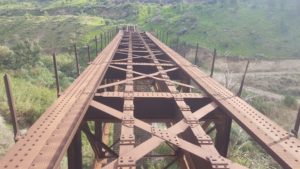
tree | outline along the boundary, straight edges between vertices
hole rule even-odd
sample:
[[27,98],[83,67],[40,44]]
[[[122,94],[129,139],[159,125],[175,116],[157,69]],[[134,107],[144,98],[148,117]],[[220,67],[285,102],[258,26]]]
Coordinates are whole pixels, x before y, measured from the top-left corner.
[[14,52],[7,47],[5,46],[0,46],[0,67],[3,68],[11,68],[11,67],[13,63],[13,58]]
[[35,66],[36,64],[40,59],[39,55],[41,50],[41,48],[38,43],[34,41],[29,41],[27,38],[27,40],[17,43],[17,45],[12,48],[15,54],[14,57],[14,63],[15,69],[27,67]]

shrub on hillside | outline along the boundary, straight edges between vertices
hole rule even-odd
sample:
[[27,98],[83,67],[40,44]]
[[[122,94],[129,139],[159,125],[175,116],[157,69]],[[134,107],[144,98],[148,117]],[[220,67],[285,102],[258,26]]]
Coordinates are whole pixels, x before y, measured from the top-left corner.
[[284,106],[295,108],[293,107],[297,107],[297,101],[295,97],[288,95],[286,95],[283,100],[283,103],[286,105]]
[[5,46],[0,46],[0,67],[3,68],[7,68],[11,66],[12,66],[12,63],[11,62],[13,58],[14,52],[7,47]]
[[41,47],[39,46],[38,42],[28,40],[24,40],[16,44],[12,49],[14,52],[15,53],[12,62],[12,67],[13,69],[17,69],[21,68],[34,66],[39,62],[40,58],[39,56],[41,51]]
[[[56,97],[55,89],[50,89],[46,87],[35,85],[25,79],[11,76],[10,81],[11,79],[12,92],[14,97],[19,123],[22,127],[27,127],[31,125],[51,104]],[[7,105],[6,98],[5,94],[0,96],[0,113],[4,116],[6,120],[10,118],[9,110]],[[5,93],[3,79],[1,78],[0,81],[0,93]],[[0,74],[1,77],[4,75]]]

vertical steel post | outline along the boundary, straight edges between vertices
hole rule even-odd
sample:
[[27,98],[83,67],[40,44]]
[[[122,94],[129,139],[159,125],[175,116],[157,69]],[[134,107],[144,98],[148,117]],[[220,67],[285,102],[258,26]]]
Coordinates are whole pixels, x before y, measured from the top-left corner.
[[112,37],[111,31],[109,31],[109,35],[110,39],[109,37],[109,43],[111,41]]
[[102,52],[103,48],[103,34],[101,32],[100,37],[100,49]]
[[19,128],[17,120],[16,111],[13,95],[12,94],[10,80],[8,75],[6,73],[3,78],[4,78],[5,88],[6,90],[7,100],[10,112],[13,128],[14,134],[14,138],[15,142],[19,139],[17,138],[19,134]]
[[[95,133],[95,137],[98,142],[102,142],[103,141],[102,138],[103,133],[102,132],[102,128],[103,130],[102,126],[102,122],[98,120],[93,121],[95,122],[94,126],[96,127],[94,129]],[[105,155],[103,151],[100,151],[100,156],[104,156]]]
[[199,44],[197,43],[196,51],[195,55],[194,64],[197,65],[198,59],[198,54]]
[[95,55],[97,58],[98,48],[98,40],[96,35],[94,41],[95,39]]
[[160,29],[159,35],[160,33],[159,37],[160,35],[160,39],[162,42],[162,31]]
[[178,53],[179,43],[179,36],[177,36],[176,45],[176,50]]
[[103,49],[104,49],[106,45],[105,46],[106,40],[106,33],[104,31],[102,35],[103,35]]
[[[87,48],[88,52],[88,61],[90,64],[91,60],[90,51],[90,46],[88,44]],[[97,55],[96,56],[97,58]]]
[[104,48],[105,48],[107,44],[107,32],[105,32],[104,35],[104,45],[105,43]]
[[215,146],[218,151],[223,157],[227,157],[228,149],[230,141],[230,134],[232,122],[232,120],[229,116],[224,113],[219,113],[222,114],[219,118],[215,121],[216,129],[217,130],[215,140]]
[[238,92],[237,95],[238,96],[240,97],[242,93],[243,88],[245,79],[247,72],[250,61],[248,59],[247,63],[246,68],[244,72],[240,87]]
[[75,135],[69,147],[67,152],[68,158],[68,168],[71,169],[82,169],[82,147],[81,134],[81,130],[79,129]]
[[95,126],[94,124],[95,128],[95,137],[99,140],[97,141],[102,141],[102,122],[98,120],[93,121],[95,122]]
[[213,77],[214,70],[215,62],[216,57],[217,53],[216,49],[214,49],[213,58],[211,68],[211,72],[210,77]]
[[74,50],[76,62],[76,64],[77,76],[81,75],[80,74],[80,69],[78,57],[77,50],[76,42],[74,45]]
[[53,60],[54,70],[56,85],[57,97],[61,96],[60,95],[60,87],[59,82],[58,71],[57,66],[56,55],[57,54],[53,53]]
[[300,106],[298,112],[298,113],[294,128],[292,131],[292,133],[296,136],[294,137],[298,137],[299,128],[300,124]]
[[168,45],[168,40],[169,32],[167,32],[166,39],[166,45]]
[[109,41],[109,32],[107,30],[106,35],[107,39],[106,37],[107,41],[106,46],[108,45]]

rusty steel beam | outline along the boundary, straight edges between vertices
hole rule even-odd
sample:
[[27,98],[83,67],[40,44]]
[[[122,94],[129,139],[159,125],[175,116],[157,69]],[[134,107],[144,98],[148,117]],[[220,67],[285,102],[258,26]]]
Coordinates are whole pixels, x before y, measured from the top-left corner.
[[[216,108],[214,102],[205,106],[193,113],[191,111],[188,105],[184,101],[182,95],[177,90],[175,86],[176,82],[170,80],[164,69],[160,64],[154,53],[158,52],[162,52],[155,48],[155,45],[151,44],[145,35],[138,34],[140,42],[143,44],[146,50],[142,52],[150,55],[160,76],[161,81],[167,88],[169,92],[174,98],[175,104],[178,110],[183,117],[178,123],[166,130],[162,130],[155,128],[144,122],[125,112],[129,110],[134,110],[134,104],[130,108],[128,107],[121,112],[98,102],[92,102],[91,106],[109,115],[121,120],[128,119],[125,124],[138,127],[147,132],[152,133],[152,137],[136,147],[130,147],[125,154],[120,152],[118,159],[108,164],[103,168],[113,168],[113,166],[120,166],[120,164],[130,167],[135,167],[136,161],[143,157],[163,142],[166,141],[185,150],[188,153],[190,153],[199,158],[210,168],[216,168],[220,167],[225,168],[244,168],[227,160],[220,156],[209,138],[201,127],[198,120],[205,116],[210,112]],[[184,132],[188,129],[191,130],[196,136],[198,146],[176,136],[176,135]],[[109,66],[112,68],[123,71],[130,74],[134,73],[140,75],[144,78],[149,75],[137,71],[127,70],[119,67]],[[125,104],[126,99],[133,98],[133,95],[126,95],[124,102],[124,106],[129,104]],[[129,133],[126,131],[122,130],[122,133]],[[208,154],[201,154],[201,152],[205,152]],[[127,76],[132,80],[134,78]],[[125,146],[121,145],[120,149]],[[197,163],[201,165],[203,163]],[[128,82],[129,80],[124,80]]]
[[[223,163],[226,163],[226,166],[229,166],[229,168],[245,168],[237,164],[230,161],[219,156],[215,156],[209,152],[212,150],[205,148],[201,148],[180,138],[172,139],[170,140],[162,136],[158,135],[154,133],[156,129],[150,125],[138,119],[131,117],[134,121],[134,125],[150,133],[154,134],[151,138],[136,147],[129,152],[123,155],[124,160],[129,160],[129,156],[133,162],[141,158],[147,154],[152,150],[160,145],[162,142],[167,141],[173,144],[178,146],[178,143],[180,143],[179,147],[193,154],[194,154],[203,159],[209,160],[209,158],[217,158],[216,161],[210,161],[212,162],[221,163],[220,165],[224,165]],[[158,131],[167,133],[165,134],[170,136],[168,137],[174,137],[174,135],[178,134],[185,131],[186,129],[190,127],[188,123],[183,119],[174,125],[166,130],[158,130]],[[121,120],[124,116],[122,112],[119,111],[98,102],[92,100],[91,106],[103,111]],[[210,112],[214,110],[216,107],[215,103],[211,103],[193,113],[196,119],[200,119]],[[118,160],[111,161],[111,163],[104,167],[105,169],[112,168],[116,163],[117,165]]]
[[157,39],[149,33],[146,35],[165,52],[175,63],[179,65],[184,72],[188,74],[197,85],[200,88],[204,91],[206,95],[214,100],[220,107],[220,108],[230,116],[272,156],[283,168],[300,168],[300,153],[299,149],[300,145],[300,141],[295,138],[291,136],[291,134],[275,123],[241,99],[214,80],[197,68],[193,66],[182,66],[179,64],[189,65],[189,63],[177,53],[173,50],[162,43]]
[[[220,154],[224,157],[227,157],[230,140],[230,133],[231,129],[232,121],[231,117],[223,113],[219,113],[219,118],[215,121],[216,131],[215,144],[216,148]],[[214,128],[215,127],[211,128],[214,129]],[[207,131],[210,132],[212,131]]]
[[[226,158],[230,137],[231,121],[234,120],[243,128],[285,168],[298,168],[299,150],[300,145],[299,141],[245,102],[198,69],[198,67],[191,63],[148,33],[139,33],[134,25],[127,25],[97,57],[64,93],[39,119],[17,143],[1,161],[0,168],[13,168],[17,167],[42,169],[58,168],[63,155],[68,151],[68,158],[69,168],[82,168],[81,137],[78,136],[81,130],[85,133],[96,156],[95,167],[104,169],[123,168],[139,168],[137,161],[146,158],[156,158],[175,157],[166,167],[170,166],[178,160],[178,167],[196,169],[241,169],[246,168]],[[113,138],[113,144],[103,141],[108,139],[108,127],[103,131],[101,125],[106,122],[114,123]],[[173,153],[161,154],[151,153],[163,143],[169,145]],[[214,122],[216,131],[215,144],[205,131],[211,122]],[[113,31],[105,32],[104,43],[113,37]],[[93,134],[88,124],[89,119],[95,124],[95,131]],[[155,123],[163,123],[166,127],[162,128]],[[164,40],[162,31],[159,36]],[[143,136],[138,135],[141,131]]]
[[[133,104],[134,97],[129,96],[124,98],[123,112],[124,114],[121,124],[121,132],[119,145],[119,154],[117,166],[118,168],[122,168],[127,167],[131,169],[135,169],[136,168],[136,164],[131,162],[124,159],[123,155],[127,153],[132,149],[134,148],[135,144],[134,126],[132,125],[132,121],[131,117],[135,116],[134,115],[134,102]],[[133,41],[135,34],[134,32],[128,31],[130,32],[125,32],[124,36],[126,36],[128,41],[128,52],[127,56],[128,56],[126,71],[126,77],[131,78],[133,78],[133,66],[129,64],[133,62],[132,56],[133,50],[133,45],[134,47]],[[134,90],[133,85],[133,80],[130,80],[125,83],[125,87],[124,92],[129,93],[133,93]]]
[[[79,129],[75,135],[69,147],[68,148],[67,152],[68,160],[68,168],[71,169],[82,169],[82,143],[81,136],[81,132]],[[35,166],[34,164],[33,168]]]
[[[174,98],[174,97],[171,93],[165,92],[135,92],[131,93],[123,92],[102,92],[100,93],[95,93],[95,96],[98,97],[122,97],[120,98],[127,97],[144,98]],[[198,93],[179,93],[178,95],[184,99],[199,99],[208,98]]]
[[[177,95],[178,92],[174,84],[176,84],[174,82],[165,83],[167,84],[168,91],[169,90],[174,96],[175,102],[179,109],[180,114],[182,115],[186,122],[187,124],[188,122],[190,129],[189,127],[188,133],[183,134],[183,138],[189,139],[187,140],[194,143],[194,144],[198,144],[204,149],[208,148],[213,157],[212,158],[218,157],[219,155],[216,150],[212,143],[213,143],[209,136],[207,135],[200,125],[198,120],[195,120],[195,117],[193,117],[193,113],[191,112],[190,108],[183,99],[180,95]],[[150,42],[146,43],[146,37],[143,37],[143,42],[149,53],[152,56],[154,63],[158,63],[157,59],[156,61],[156,57],[153,53],[152,49],[150,48],[148,44],[152,43]],[[209,165],[206,160],[200,161],[202,160],[198,160],[194,162],[199,166],[204,166]],[[166,74],[165,73],[161,73],[162,77],[167,80],[171,78]],[[230,163],[224,162],[225,163],[219,162],[224,166],[228,166],[229,164]],[[157,68],[160,72],[164,68],[158,65]],[[196,159],[198,159],[197,155],[192,155],[191,158]],[[192,135],[193,135],[197,138],[196,139],[192,139]]]
[[95,157],[96,159],[100,159],[101,158],[103,153],[102,152],[101,143],[100,145],[101,141],[97,139],[99,138],[95,136],[97,135],[93,135],[86,121],[82,126],[82,130],[85,134],[87,138],[87,139],[89,142],[93,151],[94,151]]
[[[131,65],[136,66],[156,66],[156,64],[152,63],[131,63]],[[125,62],[113,62],[110,64],[115,65],[127,65],[127,63]],[[171,66],[169,67],[173,66],[177,66],[176,65],[168,63],[161,63],[158,65],[163,66]]]
[[[163,80],[159,78],[155,78],[154,76],[159,74],[159,72],[154,73],[150,74],[145,74],[133,71],[131,72],[136,73],[142,76],[133,77],[135,78],[130,78],[123,80],[115,82],[109,84],[105,84],[98,87],[98,89],[106,88],[109,87],[114,86],[120,84],[126,83],[128,81],[132,81],[145,78],[145,77],[152,78],[160,80]],[[163,72],[170,72],[175,70],[178,68],[170,68],[172,69],[168,69]],[[118,69],[125,70],[120,68],[115,67],[113,67]],[[110,67],[112,67],[111,65]]]
[[62,158],[76,133],[88,107],[90,100],[93,98],[98,86],[104,75],[103,73],[108,69],[108,62],[110,62],[120,42],[122,35],[121,31],[112,41],[82,73],[64,92],[53,104],[28,130],[26,135],[22,136],[19,140],[5,156],[0,160],[0,168],[5,168],[9,169],[18,166],[22,168],[42,169],[47,168],[57,168],[60,164]]
[[[127,72],[129,71],[135,74],[141,75],[142,76],[146,76],[150,78],[152,78],[156,80],[163,81],[171,82],[177,85],[178,85],[190,88],[195,88],[194,86],[186,84],[183,83],[170,80],[170,78],[167,79],[155,77],[156,76],[152,76],[142,73],[130,70],[128,70],[114,66],[111,65],[110,68],[112,68],[125,71]],[[161,74],[161,72],[165,72],[163,73],[167,72],[164,70],[160,72],[155,72]]]

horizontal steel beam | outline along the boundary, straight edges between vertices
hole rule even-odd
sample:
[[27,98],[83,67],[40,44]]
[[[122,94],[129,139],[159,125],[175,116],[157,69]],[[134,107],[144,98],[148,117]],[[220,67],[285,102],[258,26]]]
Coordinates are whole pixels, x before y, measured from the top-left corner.
[[[124,92],[103,92],[101,93],[96,93],[95,96],[100,97],[118,97],[122,98],[127,97],[144,98],[174,98],[174,97],[171,93],[165,92],[134,92],[130,93]],[[179,95],[185,99],[199,99],[206,98],[206,97],[199,93],[180,93]]]

